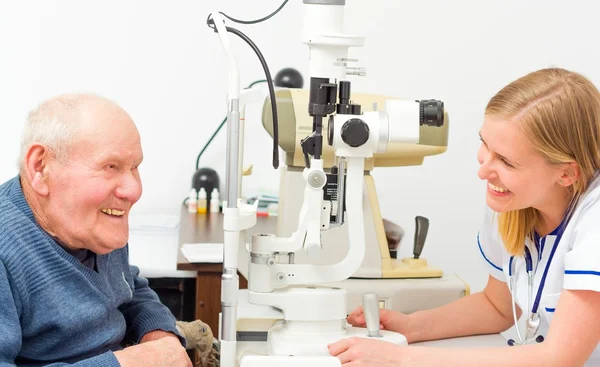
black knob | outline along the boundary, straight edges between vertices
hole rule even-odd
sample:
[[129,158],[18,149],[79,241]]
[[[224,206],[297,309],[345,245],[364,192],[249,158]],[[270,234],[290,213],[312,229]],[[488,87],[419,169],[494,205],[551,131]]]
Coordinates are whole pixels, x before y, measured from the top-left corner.
[[351,92],[351,85],[349,81],[340,81],[339,86],[339,104],[350,104]]
[[351,106],[351,112],[348,114],[359,115],[361,114],[361,105],[353,104],[349,106]]
[[334,138],[334,116],[332,115],[330,115],[328,121],[328,142],[329,146],[333,146]]
[[347,120],[343,125],[341,129],[341,137],[342,141],[351,147],[359,147],[363,145],[369,140],[370,130],[367,124],[363,120],[356,118],[352,118],[354,119]]
[[361,105],[355,104],[338,104],[336,108],[336,112],[337,114],[356,115],[361,115]]
[[419,101],[420,113],[420,125],[423,126],[423,125],[437,127],[442,127],[444,120],[444,102],[437,100],[423,100]]
[[414,243],[413,254],[415,259],[419,258],[423,249],[427,235],[428,230],[429,226],[429,221],[427,218],[420,216],[415,216],[415,228]]

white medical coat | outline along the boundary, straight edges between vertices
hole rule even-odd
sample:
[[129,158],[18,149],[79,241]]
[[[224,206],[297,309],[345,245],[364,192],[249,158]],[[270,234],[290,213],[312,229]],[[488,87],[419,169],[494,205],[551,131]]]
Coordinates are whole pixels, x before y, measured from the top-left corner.
[[[537,241],[527,241],[526,244],[530,250],[533,262],[534,277],[533,304],[537,295],[544,272],[547,272],[538,311],[540,316],[540,327],[537,334],[546,337],[547,332],[563,289],[600,291],[600,177],[597,175],[586,192],[580,199],[560,238],[547,271],[548,262],[558,234],[556,230]],[[504,248],[497,226],[497,213],[486,207],[483,225],[477,237],[479,249],[490,274],[497,279],[509,284],[509,266],[510,256]],[[527,279],[524,256],[514,257],[513,272],[516,283],[515,295],[516,301],[524,314],[530,312],[533,305],[529,304],[530,308],[527,312],[528,294]],[[598,345],[585,366],[600,366],[600,348]],[[521,333],[524,338],[524,328],[521,328]]]

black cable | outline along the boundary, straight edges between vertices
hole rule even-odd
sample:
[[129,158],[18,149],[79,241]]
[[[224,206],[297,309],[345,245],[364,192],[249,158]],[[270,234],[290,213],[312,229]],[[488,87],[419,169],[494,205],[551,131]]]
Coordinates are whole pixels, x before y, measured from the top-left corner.
[[[222,128],[225,124],[227,120],[227,117],[225,117],[207,142],[202,149],[198,155],[196,161],[196,170],[200,169],[199,168],[199,164],[200,158],[204,152],[211,143],[217,134]],[[259,83],[266,82],[267,80],[262,79],[264,80],[259,80],[255,81],[248,85],[245,89],[248,89]],[[186,197],[183,202],[184,207],[185,206],[187,202],[188,198]]]
[[253,82],[244,89],[248,89],[252,87],[256,84],[268,81],[265,79],[260,79],[262,80],[258,80]]
[[222,12],[218,12],[222,15],[228,19],[236,23],[245,24],[254,24],[262,22],[272,17],[276,14],[286,5],[289,0],[285,0],[276,10],[269,15],[259,19],[249,21],[241,20],[232,17],[227,15]]
[[[199,161],[201,156],[211,143],[217,134],[221,129],[227,121],[227,117],[225,117],[207,142],[202,149],[198,155],[196,161],[196,170],[200,169],[199,168]],[[263,79],[264,80],[258,80],[251,83],[246,89],[250,88],[256,84],[267,81]]]
[[196,171],[199,167],[199,162],[200,158],[204,152],[208,147],[217,134],[223,126],[227,120],[226,116],[222,121],[221,123],[212,135],[203,148],[198,155],[196,161]]
[[254,50],[262,65],[266,77],[270,95],[273,119],[273,166],[276,170],[279,164],[278,153],[278,124],[277,109],[274,90],[273,83],[268,66],[261,52],[258,48],[252,41],[252,40],[239,30],[230,27],[226,27],[226,30],[238,36],[242,39]]
[[[273,118],[273,166],[276,170],[279,164],[278,151],[278,121],[276,103],[274,89],[272,79],[266,62],[262,54],[256,45],[252,41],[252,40],[240,31],[234,28],[226,27],[226,30],[242,38],[255,52],[260,61],[266,76],[271,102]],[[284,0],[282,4],[273,12],[269,15],[259,19],[250,21],[239,20],[221,12],[218,12],[231,21],[242,24],[255,24],[266,20],[272,17],[276,14],[286,5],[289,0]],[[214,24],[214,19],[210,18],[210,13],[207,19],[207,24],[214,32],[218,32]],[[224,122],[222,122],[217,131],[223,126]],[[197,162],[197,168],[198,166],[199,156]],[[214,136],[208,141],[210,142]]]

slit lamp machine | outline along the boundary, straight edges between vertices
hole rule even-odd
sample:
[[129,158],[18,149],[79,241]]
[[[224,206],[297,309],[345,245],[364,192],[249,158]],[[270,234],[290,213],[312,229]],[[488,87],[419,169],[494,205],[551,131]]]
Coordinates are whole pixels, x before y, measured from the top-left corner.
[[[311,366],[316,367],[340,366],[339,360],[329,355],[327,345],[342,338],[355,337],[374,338],[396,344],[407,344],[402,334],[379,329],[379,308],[383,307],[373,282],[391,280],[442,279],[442,271],[429,266],[420,256],[429,224],[425,218],[417,217],[414,258],[391,259],[370,169],[376,166],[400,166],[421,164],[425,156],[443,153],[446,149],[448,136],[448,119],[442,102],[437,100],[403,100],[351,92],[350,75],[364,75],[364,69],[349,66],[354,60],[348,58],[348,48],[364,46],[364,38],[343,33],[345,0],[304,0],[303,41],[309,48],[310,78],[309,89],[270,89],[271,95],[263,104],[263,124],[286,155],[286,167],[281,167],[280,200],[277,234],[254,234],[247,246],[246,231],[257,223],[256,206],[242,203],[241,186],[243,158],[244,106],[257,98],[257,92],[250,90],[240,91],[238,66],[223,18],[218,11],[209,16],[229,62],[227,141],[226,200],[223,204],[224,226],[224,247],[219,338],[221,367]],[[367,328],[352,327],[345,322],[351,306],[360,304],[365,308]],[[248,278],[248,290],[239,290],[238,270]],[[464,295],[465,285],[459,281],[459,297]],[[278,156],[275,148],[273,165],[277,168]],[[353,280],[360,283],[359,287],[346,286]],[[384,288],[394,287],[394,283],[385,283]]]

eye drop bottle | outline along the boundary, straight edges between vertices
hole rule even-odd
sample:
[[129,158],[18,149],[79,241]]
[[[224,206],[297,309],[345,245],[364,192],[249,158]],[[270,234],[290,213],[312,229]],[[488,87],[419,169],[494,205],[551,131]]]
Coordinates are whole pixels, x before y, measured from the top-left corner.
[[197,212],[201,214],[205,214],[207,210],[207,195],[206,190],[202,187],[201,187],[198,193],[197,208]]
[[210,205],[210,212],[213,213],[218,213],[220,210],[220,208],[219,193],[217,188],[214,188],[211,194]]
[[187,199],[188,211],[190,213],[197,213],[197,201],[196,190],[193,188],[192,188],[189,194],[188,201]]

